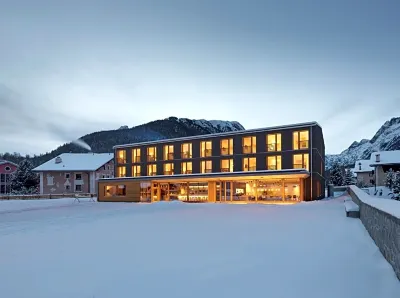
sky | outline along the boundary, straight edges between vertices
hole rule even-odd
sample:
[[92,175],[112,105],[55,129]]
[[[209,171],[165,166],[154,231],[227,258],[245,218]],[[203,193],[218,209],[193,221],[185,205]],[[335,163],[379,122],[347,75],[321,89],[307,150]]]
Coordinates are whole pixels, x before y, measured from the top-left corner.
[[237,120],[247,129],[318,120],[323,129],[327,153],[340,153],[354,141],[372,137],[385,121],[400,115],[400,0],[264,0],[260,1],[244,0],[145,0],[141,1],[67,0],[0,0],[0,152],[19,152],[23,154],[37,154],[49,151],[64,143],[95,131],[118,128],[123,125],[133,126],[171,116],[199,119]]

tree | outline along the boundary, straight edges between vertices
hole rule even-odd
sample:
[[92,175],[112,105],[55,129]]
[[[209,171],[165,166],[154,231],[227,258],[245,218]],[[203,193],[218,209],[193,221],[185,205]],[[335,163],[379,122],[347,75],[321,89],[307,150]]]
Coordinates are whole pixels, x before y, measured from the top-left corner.
[[400,173],[398,170],[395,174],[395,177],[393,181],[392,189],[394,194],[399,195],[400,193]]
[[344,185],[354,185],[355,183],[352,171],[350,169],[346,169],[344,179]]
[[38,175],[32,171],[33,167],[32,163],[29,160],[25,159],[20,162],[16,171],[12,176],[11,181],[11,189],[12,193],[17,194],[29,194],[36,193],[38,189],[39,181]]
[[334,185],[335,186],[343,186],[344,182],[343,172],[342,167],[338,164],[340,163],[334,163],[332,166],[330,173],[330,183]]
[[394,181],[396,177],[396,173],[391,169],[393,168],[390,168],[386,175],[385,184],[385,186],[389,188],[391,190],[392,190]]

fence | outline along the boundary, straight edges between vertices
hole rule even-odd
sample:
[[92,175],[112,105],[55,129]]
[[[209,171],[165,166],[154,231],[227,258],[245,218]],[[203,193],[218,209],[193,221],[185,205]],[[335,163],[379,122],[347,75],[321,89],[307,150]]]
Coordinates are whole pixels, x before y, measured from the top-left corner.
[[73,194],[69,193],[64,193],[66,194],[41,194],[21,195],[2,195],[0,196],[0,200],[33,200],[50,199],[71,198],[77,198],[75,197],[82,198],[92,198],[96,196],[96,194],[86,193]]

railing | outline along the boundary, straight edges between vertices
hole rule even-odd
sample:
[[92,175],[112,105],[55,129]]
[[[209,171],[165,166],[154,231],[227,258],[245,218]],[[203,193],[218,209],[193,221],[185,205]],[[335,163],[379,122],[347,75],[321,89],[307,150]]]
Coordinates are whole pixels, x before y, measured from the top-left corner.
[[181,158],[184,159],[188,159],[192,158],[192,154],[189,152],[181,152]]
[[208,157],[212,156],[212,150],[210,149],[206,149],[202,151],[202,157]]
[[133,162],[136,163],[140,163],[141,161],[141,156],[134,156],[133,158]]
[[126,158],[123,158],[117,157],[117,163],[120,164],[126,164]]
[[165,157],[165,160],[173,160],[174,158],[174,153],[173,152],[171,153],[167,153]]
[[156,159],[155,155],[147,155],[147,160],[148,162],[152,162],[156,161]]
[[91,197],[95,197],[98,195],[91,193],[63,193],[61,194],[40,194],[20,195],[2,195],[0,196],[0,200],[30,200],[49,199],[72,198],[78,197],[80,198]]

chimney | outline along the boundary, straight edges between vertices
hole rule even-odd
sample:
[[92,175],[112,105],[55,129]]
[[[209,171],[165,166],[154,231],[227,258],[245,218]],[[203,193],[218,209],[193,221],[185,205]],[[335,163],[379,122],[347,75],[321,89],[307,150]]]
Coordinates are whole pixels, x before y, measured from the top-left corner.
[[55,163],[58,164],[62,162],[62,160],[60,156],[57,156],[55,160]]
[[380,153],[377,153],[376,156],[376,162],[380,162]]

